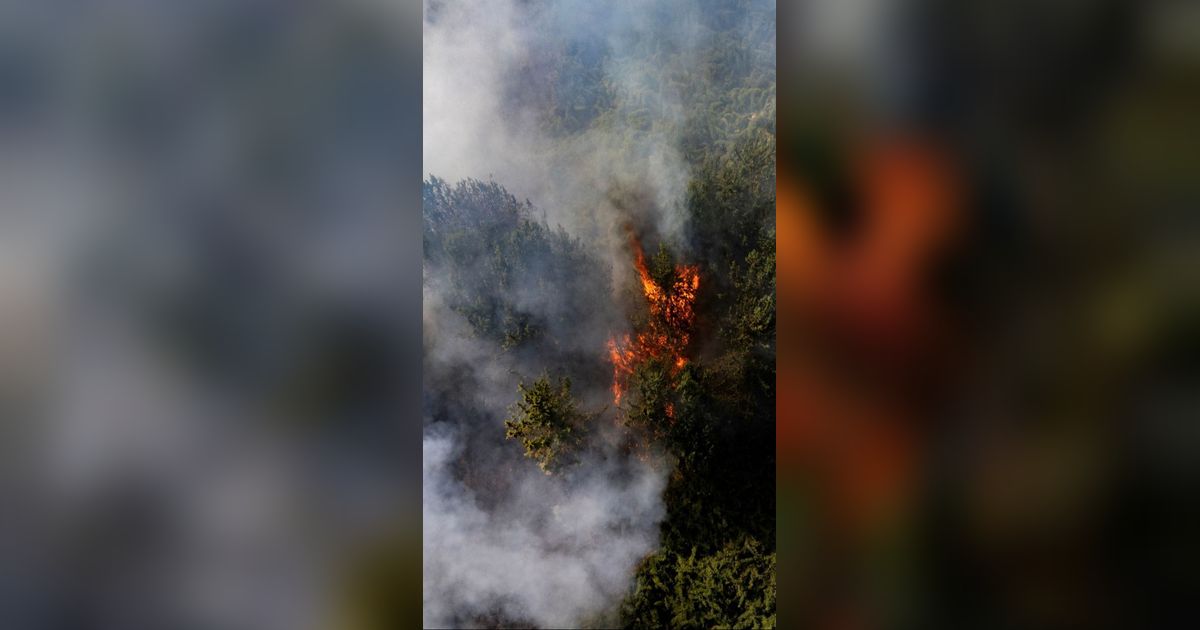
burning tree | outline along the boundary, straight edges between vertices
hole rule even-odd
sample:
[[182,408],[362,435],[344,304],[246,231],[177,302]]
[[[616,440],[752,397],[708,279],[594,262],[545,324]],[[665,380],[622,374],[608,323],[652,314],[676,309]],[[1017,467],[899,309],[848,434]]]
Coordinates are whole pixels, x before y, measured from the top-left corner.
[[608,341],[608,353],[613,366],[613,379],[612,390],[615,404],[619,407],[628,385],[629,378],[639,366],[653,360],[666,361],[675,373],[687,364],[686,354],[695,317],[694,306],[700,282],[698,265],[670,265],[670,257],[665,248],[660,246],[658,258],[659,278],[648,268],[640,241],[631,232],[630,241],[640,285],[648,307],[648,318],[644,327],[634,335],[624,334],[620,340],[612,336]]
[[[552,371],[521,383],[504,425],[506,438],[521,442],[525,455],[549,475],[578,464],[583,453],[617,435],[626,454],[645,455],[650,448],[671,453],[662,462],[671,468],[663,499],[667,514],[660,527],[660,551],[639,564],[633,591],[620,611],[623,623],[647,627],[678,618],[700,626],[729,625],[753,619],[770,626],[774,589],[774,413],[775,263],[773,230],[764,224],[732,245],[709,249],[724,255],[698,253],[698,263],[678,263],[663,244],[652,257],[630,230],[631,287],[640,306],[629,318],[629,332],[615,335],[597,312],[613,307],[599,302],[607,275],[577,242],[528,218],[529,211],[501,189],[475,183],[451,188],[436,182],[429,186],[430,206],[436,211],[427,234],[427,264],[449,266],[455,287],[448,296],[451,308],[461,313],[479,337],[495,343],[500,351],[535,358]],[[617,432],[602,431],[597,419],[608,410],[590,411],[572,395],[572,376],[583,393],[608,386],[616,409]],[[531,290],[557,296],[550,314],[529,311],[520,297]],[[722,204],[697,187],[697,208]],[[702,356],[696,337],[708,331]],[[580,350],[576,335],[591,334]],[[468,205],[479,205],[479,212],[461,211]],[[706,291],[700,304],[701,270]],[[712,587],[697,591],[696,582]]]

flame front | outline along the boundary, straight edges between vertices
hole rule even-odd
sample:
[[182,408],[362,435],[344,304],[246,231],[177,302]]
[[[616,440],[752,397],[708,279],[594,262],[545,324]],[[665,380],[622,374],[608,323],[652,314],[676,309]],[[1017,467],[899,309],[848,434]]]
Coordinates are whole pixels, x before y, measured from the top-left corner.
[[647,301],[650,317],[645,330],[638,331],[633,338],[627,334],[618,339],[611,336],[607,343],[610,359],[613,365],[613,381],[612,390],[615,404],[619,406],[626,387],[627,380],[639,363],[651,358],[669,357],[676,372],[687,364],[686,352],[695,315],[693,306],[699,287],[699,268],[695,265],[677,265],[671,287],[667,291],[656,282],[648,269],[640,242],[631,235],[631,245],[635,255],[634,264],[638,273],[643,294]]

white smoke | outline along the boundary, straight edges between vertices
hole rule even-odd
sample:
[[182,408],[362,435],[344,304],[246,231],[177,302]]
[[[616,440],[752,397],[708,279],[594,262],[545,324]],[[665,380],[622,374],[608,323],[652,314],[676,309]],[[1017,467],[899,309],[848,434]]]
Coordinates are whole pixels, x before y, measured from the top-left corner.
[[[651,30],[652,8],[644,3],[624,1],[597,4],[576,1],[541,4],[508,1],[486,2],[452,0],[426,4],[423,57],[423,156],[425,172],[453,182],[464,178],[495,179],[520,198],[533,200],[552,225],[559,224],[580,238],[605,243],[611,258],[625,260],[623,222],[631,216],[679,246],[686,242],[686,216],[683,207],[690,171],[678,149],[677,129],[685,113],[677,93],[668,85],[661,85],[643,60],[623,55],[632,40],[651,38],[685,51],[700,45],[693,1],[669,2],[675,20],[670,31]],[[633,130],[617,119],[565,137],[553,137],[541,130],[534,112],[513,105],[512,91],[534,91],[539,99],[554,88],[544,85],[514,87],[512,78],[558,45],[588,39],[602,41],[610,55],[602,71],[614,102],[637,106],[647,113],[647,125]],[[635,189],[648,196],[652,203],[638,208],[614,208],[609,194],[614,188]]]
[[647,464],[629,474],[621,474],[614,462],[589,461],[565,479],[548,478],[532,465],[524,472],[510,502],[491,512],[480,507],[470,491],[450,476],[449,466],[457,452],[454,434],[429,433],[423,443],[424,623],[431,628],[461,627],[479,615],[499,614],[511,622],[531,622],[543,627],[573,627],[583,619],[604,614],[624,595],[634,563],[657,546],[657,523],[663,516],[661,495],[665,480],[662,471]]

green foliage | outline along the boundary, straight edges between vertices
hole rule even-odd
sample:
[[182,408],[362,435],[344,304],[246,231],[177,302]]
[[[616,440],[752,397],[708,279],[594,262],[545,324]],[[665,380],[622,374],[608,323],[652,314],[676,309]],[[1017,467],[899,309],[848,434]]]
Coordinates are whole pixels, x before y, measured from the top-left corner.
[[775,338],[776,294],[776,259],[774,245],[774,233],[760,244],[761,249],[752,250],[746,257],[742,265],[734,265],[731,271],[734,299],[726,321],[722,329],[723,336],[737,351],[762,353],[773,355]]
[[571,395],[571,382],[569,378],[563,377],[552,383],[549,377],[544,374],[528,386],[523,382],[519,384],[519,399],[510,410],[510,417],[505,422],[507,438],[519,440],[524,447],[526,456],[538,462],[540,468],[549,474],[560,470],[574,463],[585,444],[588,431],[594,416],[581,413]]
[[652,277],[658,285],[666,291],[670,291],[676,279],[675,264],[674,258],[664,244],[660,243],[658,250],[650,262],[649,269]]
[[667,406],[673,403],[674,398],[672,390],[670,367],[665,359],[652,359],[638,366],[629,381],[629,406],[627,410],[626,423],[628,427],[646,438],[657,441],[662,439],[668,434],[670,421],[667,414]]
[[732,265],[745,259],[749,252],[768,239],[773,246],[776,178],[775,173],[775,138],[766,132],[742,138],[728,151],[710,153],[698,166],[688,190],[688,204],[696,249],[724,276]]
[[774,413],[776,313],[776,262],[774,236],[772,232],[769,237],[763,239],[758,248],[750,251],[741,264],[734,264],[730,270],[731,304],[721,323],[720,333],[728,348],[725,365],[729,372],[729,377],[740,384],[742,399],[738,404],[749,406],[767,406],[761,413]]
[[751,537],[729,542],[716,552],[708,555],[698,555],[695,550],[686,555],[659,552],[645,559],[640,568],[634,592],[624,603],[622,614],[628,626],[642,628],[774,628],[776,624],[776,553],[767,551]]
[[668,437],[669,448],[677,458],[680,471],[689,471],[702,469],[708,466],[716,447],[717,431],[721,420],[714,414],[703,370],[695,364],[688,364],[676,377],[673,389],[673,400],[674,417],[671,422]]

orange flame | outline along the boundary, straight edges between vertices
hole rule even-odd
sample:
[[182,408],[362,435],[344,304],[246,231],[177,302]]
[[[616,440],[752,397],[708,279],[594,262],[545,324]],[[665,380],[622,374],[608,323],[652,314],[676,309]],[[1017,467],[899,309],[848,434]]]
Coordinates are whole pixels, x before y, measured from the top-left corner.
[[656,282],[648,269],[640,242],[631,233],[630,240],[634,255],[634,266],[638,273],[643,294],[647,301],[650,317],[646,330],[639,331],[633,339],[627,333],[619,341],[613,336],[607,342],[610,359],[613,365],[613,386],[614,403],[619,406],[626,387],[625,382],[638,364],[650,358],[670,357],[676,371],[685,366],[688,361],[684,354],[690,340],[690,333],[695,315],[693,307],[699,287],[699,268],[695,265],[677,265],[670,289],[666,290]]
[[607,341],[611,361],[614,367],[614,376],[612,390],[614,397],[614,403],[619,406],[624,391],[622,381],[633,372],[636,354],[631,347],[630,337],[627,333],[619,344],[613,337]]

